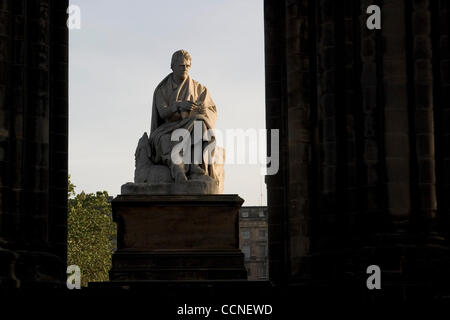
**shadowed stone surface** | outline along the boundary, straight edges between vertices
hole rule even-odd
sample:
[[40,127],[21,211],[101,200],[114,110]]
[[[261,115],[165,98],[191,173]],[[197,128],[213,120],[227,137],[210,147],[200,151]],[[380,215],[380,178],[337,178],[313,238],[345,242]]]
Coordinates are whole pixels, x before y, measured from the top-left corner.
[[269,272],[271,280],[282,285],[317,285],[321,280],[329,288],[338,283],[365,285],[367,265],[376,264],[382,269],[383,293],[398,300],[416,297],[448,297],[450,292],[449,262],[450,206],[448,199],[450,180],[449,167],[449,101],[450,95],[448,34],[449,8],[446,1],[411,1],[395,0],[378,2],[382,13],[381,30],[368,30],[366,9],[375,2],[368,0],[319,1],[309,0],[265,0],[266,129],[280,129],[280,170],[277,175],[267,177],[269,221]]
[[68,0],[0,0],[0,287],[18,287],[23,288],[40,287],[60,287],[65,285],[66,271],[67,228],[68,136],[68,30],[66,25]]

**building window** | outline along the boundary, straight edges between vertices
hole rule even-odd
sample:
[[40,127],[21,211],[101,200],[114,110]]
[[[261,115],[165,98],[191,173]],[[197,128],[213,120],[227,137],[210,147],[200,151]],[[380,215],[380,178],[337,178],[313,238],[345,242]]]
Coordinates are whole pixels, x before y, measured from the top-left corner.
[[267,271],[265,263],[264,265],[263,263],[260,267],[260,272],[259,274],[260,278],[265,278],[263,279],[267,278]]
[[249,260],[250,258],[250,246],[243,246],[242,249],[242,253],[243,251],[246,260]]
[[265,218],[265,214],[263,210],[261,209],[259,212],[259,217],[263,218],[264,216]]
[[247,210],[242,210],[241,215],[241,217],[246,218],[250,215],[249,214]]
[[251,276],[251,269],[249,266],[247,269],[247,276]]
[[265,229],[259,229],[259,237],[260,239],[264,239],[265,240],[267,236],[267,233]]
[[242,239],[250,239],[250,230],[249,230],[245,229],[247,230],[242,230]]
[[266,247],[265,245],[260,245],[259,247],[259,251],[260,257],[265,257],[267,256]]

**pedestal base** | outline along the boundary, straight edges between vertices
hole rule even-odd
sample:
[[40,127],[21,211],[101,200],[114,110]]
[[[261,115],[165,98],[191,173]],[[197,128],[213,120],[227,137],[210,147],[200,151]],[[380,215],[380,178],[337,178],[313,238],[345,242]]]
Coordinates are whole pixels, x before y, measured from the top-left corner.
[[246,279],[247,275],[243,265],[243,254],[237,250],[233,251],[218,251],[208,250],[206,251],[172,251],[150,252],[140,252],[124,251],[116,253],[113,258],[113,268],[110,272],[110,278],[114,280],[136,280],[143,279],[166,280],[204,280],[227,279]]
[[112,201],[113,216],[118,225],[118,249],[113,255],[112,260],[113,264],[110,274],[110,280],[210,280],[247,279],[243,253],[239,249],[239,234],[238,213],[243,200],[236,195],[120,195]]

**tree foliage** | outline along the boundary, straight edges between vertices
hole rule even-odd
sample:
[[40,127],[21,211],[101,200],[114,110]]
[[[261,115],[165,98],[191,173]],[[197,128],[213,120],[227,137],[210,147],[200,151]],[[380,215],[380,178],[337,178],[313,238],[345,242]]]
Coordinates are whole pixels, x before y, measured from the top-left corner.
[[75,191],[75,187],[69,180],[68,221],[68,265],[78,265],[81,270],[81,278],[82,286],[87,286],[88,282],[103,281],[108,281],[108,272],[111,267],[111,254],[115,248],[116,230],[116,226],[112,219],[112,212],[110,203],[108,201],[109,197],[107,191],[86,194],[84,191],[78,194]]

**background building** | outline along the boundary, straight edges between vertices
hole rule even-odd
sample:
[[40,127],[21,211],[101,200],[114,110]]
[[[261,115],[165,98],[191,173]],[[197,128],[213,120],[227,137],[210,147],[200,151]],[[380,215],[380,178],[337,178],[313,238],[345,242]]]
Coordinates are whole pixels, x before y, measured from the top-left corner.
[[268,240],[267,225],[268,215],[267,207],[263,206],[250,206],[248,207],[242,207],[240,210],[239,226],[240,232],[240,247],[245,256],[245,263],[249,280],[268,280]]

